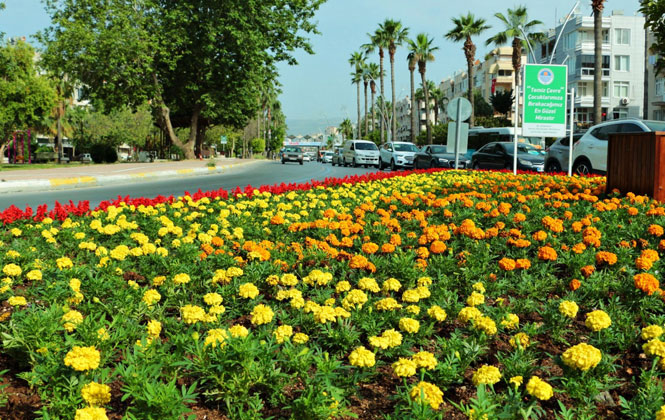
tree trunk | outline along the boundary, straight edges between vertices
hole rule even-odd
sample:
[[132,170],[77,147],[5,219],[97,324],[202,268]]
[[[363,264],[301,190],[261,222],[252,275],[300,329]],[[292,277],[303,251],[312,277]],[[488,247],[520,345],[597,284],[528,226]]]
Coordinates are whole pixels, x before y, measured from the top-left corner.
[[429,115],[430,110],[429,97],[429,92],[427,84],[425,75],[426,71],[425,65],[423,64],[420,71],[423,87],[425,99],[426,122],[427,138],[428,144],[432,144],[432,138],[431,125]]
[[62,100],[58,103],[57,122],[57,129],[56,127],[57,132],[56,136],[57,140],[56,146],[57,158],[58,163],[62,163],[62,155],[63,151],[62,142],[63,144],[62,137],[62,114],[61,110],[63,105]]
[[410,138],[412,143],[416,144],[416,130],[417,126],[416,115],[418,102],[415,98],[415,83],[414,76],[415,66],[409,66],[410,74],[410,85],[411,91],[410,89],[411,111],[411,129]]
[[375,121],[376,117],[375,103],[376,85],[373,79],[370,83],[371,93],[371,104],[372,116],[371,131],[374,132],[376,127]]
[[390,51],[391,81],[392,99],[392,104],[391,106],[392,110],[391,117],[392,115],[391,133],[392,131],[391,140],[396,142],[396,97],[395,86],[394,63],[394,56],[395,52],[392,48]]
[[472,41],[470,36],[467,36],[463,49],[464,49],[467,61],[468,71],[468,98],[471,104],[471,114],[469,122],[471,128],[475,125],[475,109],[473,89],[474,79],[474,61],[476,48]]
[[361,83],[357,82],[357,128],[356,132],[357,132],[358,139],[361,139],[361,99],[360,101],[361,95],[360,84]]
[[594,124],[599,124],[602,120],[602,1],[598,7],[594,8],[594,38],[595,44],[594,53],[595,54],[594,67]]
[[[379,47],[380,67],[380,92],[382,103],[386,104],[385,103],[384,77],[384,67],[383,62],[384,56],[384,52],[383,48]],[[381,115],[380,122],[380,142],[382,145],[385,141],[385,127],[383,114],[384,110],[380,110]]]
[[515,85],[518,86],[520,85],[521,55],[522,55],[522,42],[520,38],[515,37],[512,44],[513,50],[512,62],[515,75]]
[[[194,143],[191,138],[192,134],[190,129],[190,139],[187,143],[183,143],[177,136],[173,128],[170,118],[170,110],[165,104],[161,95],[161,86],[158,81],[157,74],[152,74],[153,82],[157,91],[154,99],[159,108],[160,112],[161,122],[170,142],[181,149],[186,159],[194,159],[195,157],[193,149]],[[197,105],[192,116],[192,123],[197,126],[198,120],[202,107]],[[194,133],[197,131],[194,127]]]
[[368,86],[368,82],[364,82],[364,112],[365,126],[364,128],[365,136],[367,136],[369,131],[368,132],[369,127],[368,114],[368,97],[367,92]]

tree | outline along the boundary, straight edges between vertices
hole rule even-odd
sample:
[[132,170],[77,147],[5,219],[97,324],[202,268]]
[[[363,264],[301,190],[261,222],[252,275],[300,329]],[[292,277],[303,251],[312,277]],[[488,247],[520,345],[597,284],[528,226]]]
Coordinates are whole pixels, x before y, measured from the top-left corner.
[[602,44],[603,40],[602,31],[602,15],[605,0],[592,0],[591,2],[594,15],[594,98],[594,124],[599,124],[602,120]]
[[408,29],[402,26],[401,22],[388,19],[386,19],[381,27],[385,41],[388,45],[389,57],[390,57],[391,77],[392,105],[392,130],[391,140],[396,141],[396,100],[395,85],[394,62],[394,57],[398,46],[399,46],[408,41]]
[[520,85],[520,76],[522,49],[528,47],[524,36],[528,37],[528,40],[532,45],[545,40],[545,35],[541,32],[532,32],[535,26],[543,24],[538,20],[529,21],[526,6],[520,6],[514,9],[508,9],[506,17],[501,13],[496,13],[494,16],[500,20],[505,26],[504,30],[491,37],[486,41],[486,45],[494,44],[496,46],[500,46],[506,44],[509,39],[513,39],[512,44],[513,50],[512,61],[515,77],[515,86]]
[[474,100],[473,102],[475,107],[473,111],[476,115],[484,117],[492,117],[494,112],[492,107],[484,98],[480,89],[476,89],[473,94]]
[[642,0],[641,3],[640,12],[644,14],[646,23],[646,26],[650,28],[654,36],[654,44],[647,46],[653,54],[658,56],[655,67],[656,69],[656,74],[660,74],[665,75],[665,19],[662,17],[665,16],[665,1],[659,0]]
[[[433,107],[434,115],[434,125],[438,125],[438,118],[439,112],[442,108],[442,100],[444,97],[443,92],[437,87],[433,81],[429,80],[427,82],[427,89],[429,97],[429,102],[431,107]],[[415,93],[415,99],[424,102],[425,98],[424,90],[421,82],[421,87],[418,88]]]
[[[39,34],[39,39],[46,47],[43,57],[49,68],[64,72],[90,88],[92,103],[101,102],[106,110],[128,105],[132,107],[151,101],[159,116],[159,123],[172,143],[182,149],[186,158],[193,158],[196,136],[200,134],[199,124],[225,124],[242,128],[259,107],[259,91],[266,79],[273,79],[277,62],[296,63],[293,53],[300,48],[312,54],[307,35],[318,32],[311,20],[323,0],[266,0],[259,2],[232,0],[217,2],[198,0],[144,0],[140,1],[106,0],[89,0],[84,3],[76,0],[44,0],[53,25]],[[189,137],[181,140],[174,130],[180,126],[189,126]]]
[[[383,62],[385,51],[389,46],[385,36],[385,32],[382,24],[379,24],[379,28],[375,30],[375,34],[368,34],[370,39],[370,43],[362,45],[367,55],[377,50],[379,55],[380,79],[380,93],[381,97],[385,97],[384,82],[384,67]],[[381,143],[383,143],[385,138],[385,128],[383,120],[381,118],[380,127],[380,135]]]
[[472,111],[470,119],[470,126],[474,127],[474,112],[475,112],[473,91],[474,85],[474,67],[476,46],[473,42],[471,37],[480,34],[491,27],[481,18],[476,18],[471,12],[466,15],[463,15],[458,18],[452,18],[455,27],[444,36],[456,42],[464,41],[463,51],[464,51],[467,63],[468,93],[468,97],[472,106]]
[[375,107],[376,84],[375,80],[380,77],[380,70],[379,66],[375,63],[369,63],[367,67],[367,74],[370,79],[371,99],[372,120],[371,125],[371,132],[375,131],[375,124],[376,120]]
[[362,68],[365,62],[365,55],[361,52],[353,52],[348,61],[350,65],[355,69],[351,74],[352,84],[356,84],[357,88],[357,133],[358,139],[362,138],[361,133],[361,112],[360,99],[361,93],[360,88],[360,84],[363,80],[362,75]]
[[407,55],[408,67],[410,74],[410,96],[411,104],[410,127],[410,136],[411,142],[415,144],[416,140],[416,134],[415,129],[417,126],[416,116],[416,112],[418,107],[418,103],[415,97],[415,87],[414,74],[416,66],[417,60],[414,53],[411,52]]
[[490,98],[490,102],[493,108],[496,112],[501,114],[505,116],[510,112],[513,106],[514,100],[513,91],[512,89],[509,91],[499,91],[494,93]]
[[370,80],[369,68],[367,63],[363,63],[363,65],[361,69],[363,82],[364,86],[364,121],[365,121],[364,125],[365,135],[369,132],[368,106],[368,88]]
[[342,135],[342,139],[343,141],[347,139],[349,139],[353,137],[353,126],[351,121],[348,118],[343,120],[339,127],[340,132]]
[[430,111],[429,94],[426,79],[426,66],[427,62],[434,61],[434,57],[433,52],[439,49],[432,45],[433,39],[429,38],[427,34],[421,33],[417,35],[416,40],[409,40],[408,43],[410,52],[414,54],[414,58],[418,61],[418,70],[421,76],[422,84],[424,88],[425,98],[426,120],[427,134],[428,144],[432,144],[432,138],[430,116]]

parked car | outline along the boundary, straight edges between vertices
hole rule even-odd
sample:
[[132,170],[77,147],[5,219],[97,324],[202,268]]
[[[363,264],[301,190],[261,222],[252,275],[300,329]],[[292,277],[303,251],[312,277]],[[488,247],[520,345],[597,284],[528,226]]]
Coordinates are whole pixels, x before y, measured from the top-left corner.
[[[512,169],[514,161],[514,142],[492,142],[482,147],[472,155],[472,165],[473,169]],[[541,172],[544,170],[544,151],[528,143],[518,143],[517,169]]]
[[338,165],[341,166],[343,165],[343,148],[337,148],[333,153],[331,161],[332,166]]
[[334,153],[331,151],[325,151],[322,156],[321,158],[321,162],[324,163],[331,163]]
[[365,140],[349,140],[344,144],[343,159],[343,165],[346,166],[351,165],[355,167],[362,165],[366,167],[372,165],[379,168],[380,155],[379,150],[375,143]]
[[412,143],[408,142],[388,142],[380,147],[380,169],[389,166],[391,170],[395,170],[398,168],[411,168],[414,166],[413,159],[419,148]]
[[[455,154],[447,152],[447,146],[443,145],[427,145],[422,147],[420,151],[414,155],[414,165],[415,169],[440,168],[455,168]],[[462,169],[471,167],[471,158],[470,153],[458,154],[458,168]]]
[[[568,168],[569,156],[569,150],[570,136],[565,136],[558,139],[550,146],[546,148],[545,165],[545,172],[566,172]],[[577,133],[573,134],[574,145],[582,137],[584,133]]]
[[303,161],[307,161],[308,162],[312,160],[310,155],[307,153],[303,153]]
[[92,161],[91,155],[88,153],[84,153],[77,155],[74,160],[77,161],[79,161],[83,163],[91,163]]
[[608,121],[592,126],[580,139],[574,146],[573,155],[573,172],[579,174],[585,175],[595,172],[606,172],[607,168],[607,158],[608,142],[610,134],[623,133],[633,133],[657,131],[665,131],[665,122],[661,121],[657,121],[643,120],[631,118]]
[[285,146],[282,151],[281,163],[284,164],[287,162],[297,162],[302,166],[304,159],[304,155],[301,147],[297,146]]

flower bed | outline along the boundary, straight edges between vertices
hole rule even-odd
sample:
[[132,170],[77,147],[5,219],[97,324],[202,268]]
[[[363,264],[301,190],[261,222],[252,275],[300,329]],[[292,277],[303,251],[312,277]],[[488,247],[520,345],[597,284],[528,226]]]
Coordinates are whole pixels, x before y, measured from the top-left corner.
[[181,198],[118,200],[91,211],[84,204],[3,213],[0,326],[2,332],[0,418],[119,418],[174,419],[183,417],[256,419],[265,418],[325,419],[330,418],[522,418],[522,413],[549,418],[654,418],[662,403],[665,342],[661,341],[665,319],[659,281],[664,248],[665,207],[642,196],[604,196],[604,179],[456,171],[421,171],[409,174],[377,174],[316,183],[197,194]]

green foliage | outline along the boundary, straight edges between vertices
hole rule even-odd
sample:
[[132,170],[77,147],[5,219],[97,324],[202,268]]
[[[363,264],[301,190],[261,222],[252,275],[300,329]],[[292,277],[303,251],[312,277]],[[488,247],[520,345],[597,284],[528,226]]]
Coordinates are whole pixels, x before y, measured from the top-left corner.
[[125,143],[131,146],[142,147],[146,144],[147,139],[153,130],[152,116],[147,105],[142,105],[135,112],[126,106],[106,113],[101,110],[78,109],[78,111],[69,113],[69,118],[72,123],[72,130],[77,148],[86,149],[97,143],[103,143],[111,146],[115,146]]
[[647,46],[652,54],[657,55],[656,68],[657,73],[662,75],[665,74],[665,19],[662,18],[665,14],[665,1],[661,0],[643,0],[641,3],[640,12],[644,14],[646,23],[646,26],[650,28],[654,36],[655,40],[653,44]]
[[491,127],[510,127],[513,125],[511,121],[505,118],[499,117],[477,117],[475,122],[476,126],[480,126],[488,128]]
[[250,146],[252,150],[253,153],[263,153],[265,150],[265,140],[262,138],[255,138],[251,140]]
[[481,90],[474,90],[474,109],[476,118],[481,117],[493,117],[493,109],[491,105],[487,103],[482,94]]
[[494,94],[490,97],[490,102],[495,111],[506,116],[511,110],[513,106],[514,100],[513,91],[512,89],[509,91],[499,91]]
[[90,150],[90,154],[92,159],[95,163],[112,163],[116,162],[118,157],[117,153],[114,147],[108,144],[102,143],[96,143],[91,146]]
[[[448,124],[437,124],[432,127],[432,132],[433,144],[447,144]],[[422,145],[427,144],[427,133],[423,130],[417,137],[416,142],[418,145]]]
[[347,118],[342,121],[342,122],[339,127],[339,129],[344,139],[349,139],[353,137],[353,126],[351,121]]

